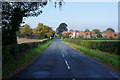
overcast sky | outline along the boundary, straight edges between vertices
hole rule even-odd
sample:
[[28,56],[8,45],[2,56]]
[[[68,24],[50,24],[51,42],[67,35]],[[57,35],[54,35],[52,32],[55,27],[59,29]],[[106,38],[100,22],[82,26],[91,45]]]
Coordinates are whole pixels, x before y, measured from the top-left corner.
[[60,9],[57,5],[57,8],[55,8],[53,3],[49,2],[51,3],[46,4],[48,5],[46,6],[42,9],[43,11],[43,13],[37,17],[33,17],[27,18],[23,21],[25,21],[25,24],[29,24],[31,28],[33,28],[37,27],[38,22],[39,23],[44,23],[42,24],[47,25],[51,27],[55,30],[59,25],[59,24],[64,22],[65,23],[69,26],[68,27],[69,31],[70,29],[84,31],[86,28],[90,30],[97,29],[101,29],[99,30],[103,31],[110,27],[111,28],[113,28],[117,33],[118,31],[118,2],[65,2],[65,3],[62,7],[62,9]]

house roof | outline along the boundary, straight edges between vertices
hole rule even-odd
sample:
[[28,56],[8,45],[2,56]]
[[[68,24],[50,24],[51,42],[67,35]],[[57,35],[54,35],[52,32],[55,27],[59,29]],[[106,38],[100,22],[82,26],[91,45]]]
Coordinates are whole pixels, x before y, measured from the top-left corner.
[[63,31],[62,34],[65,34],[66,32],[67,31]]
[[90,35],[90,32],[85,32],[84,31],[85,35]]
[[91,36],[97,36],[99,34],[94,34]]

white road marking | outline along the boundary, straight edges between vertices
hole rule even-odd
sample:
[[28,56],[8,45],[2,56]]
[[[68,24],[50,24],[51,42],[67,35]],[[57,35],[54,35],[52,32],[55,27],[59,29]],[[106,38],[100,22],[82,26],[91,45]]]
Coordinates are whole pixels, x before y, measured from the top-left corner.
[[63,53],[62,56],[63,57],[64,57]]
[[74,77],[73,80],[75,80]]
[[[66,59],[64,59],[66,65],[67,65],[67,68],[70,69],[70,67]],[[64,54],[62,52],[61,54],[63,58],[64,58]]]
[[70,67],[67,61],[65,59],[65,62],[67,66],[68,69],[70,69]]

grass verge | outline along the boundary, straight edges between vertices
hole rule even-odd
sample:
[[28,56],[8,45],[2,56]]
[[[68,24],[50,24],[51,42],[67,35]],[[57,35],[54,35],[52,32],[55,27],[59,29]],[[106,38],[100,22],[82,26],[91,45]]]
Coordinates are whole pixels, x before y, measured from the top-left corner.
[[8,78],[12,76],[16,73],[18,72],[31,63],[39,56],[41,52],[45,50],[52,42],[53,41],[49,40],[48,41],[44,43],[39,45],[38,47],[34,48],[33,48],[22,53],[21,52],[22,55],[17,58],[15,59],[17,60],[12,60],[14,61],[6,64],[4,64],[2,66],[2,70],[3,78]]
[[[120,61],[116,60],[103,56],[99,54],[96,54],[95,52],[94,53],[92,49],[89,49],[85,47],[79,46],[80,45],[74,44],[74,43],[70,43],[70,42],[62,41],[75,48],[75,49],[79,50],[80,52],[83,52],[85,55],[92,56],[92,57],[95,57],[103,61],[106,63],[112,64],[110,64],[115,66],[120,67]],[[95,51],[95,50],[94,50]],[[105,53],[104,54],[105,54]],[[117,57],[117,56],[116,57]]]

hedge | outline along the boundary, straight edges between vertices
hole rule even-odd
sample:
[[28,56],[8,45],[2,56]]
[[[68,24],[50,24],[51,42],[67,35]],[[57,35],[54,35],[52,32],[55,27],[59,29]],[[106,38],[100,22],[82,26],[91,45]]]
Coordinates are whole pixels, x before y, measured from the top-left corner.
[[2,63],[6,63],[4,64],[8,63],[8,61],[12,62],[13,59],[14,61],[16,57],[17,59],[17,56],[22,55],[24,56],[25,55],[21,53],[24,52],[29,49],[31,49],[37,47],[39,47],[37,46],[44,43],[48,40],[43,40],[45,41],[39,42],[25,43],[20,44],[16,44],[7,46],[3,46],[2,49]]
[[85,47],[92,49],[98,50],[111,53],[114,54],[120,55],[120,40],[87,40],[73,39],[65,39],[65,40],[79,45]]

